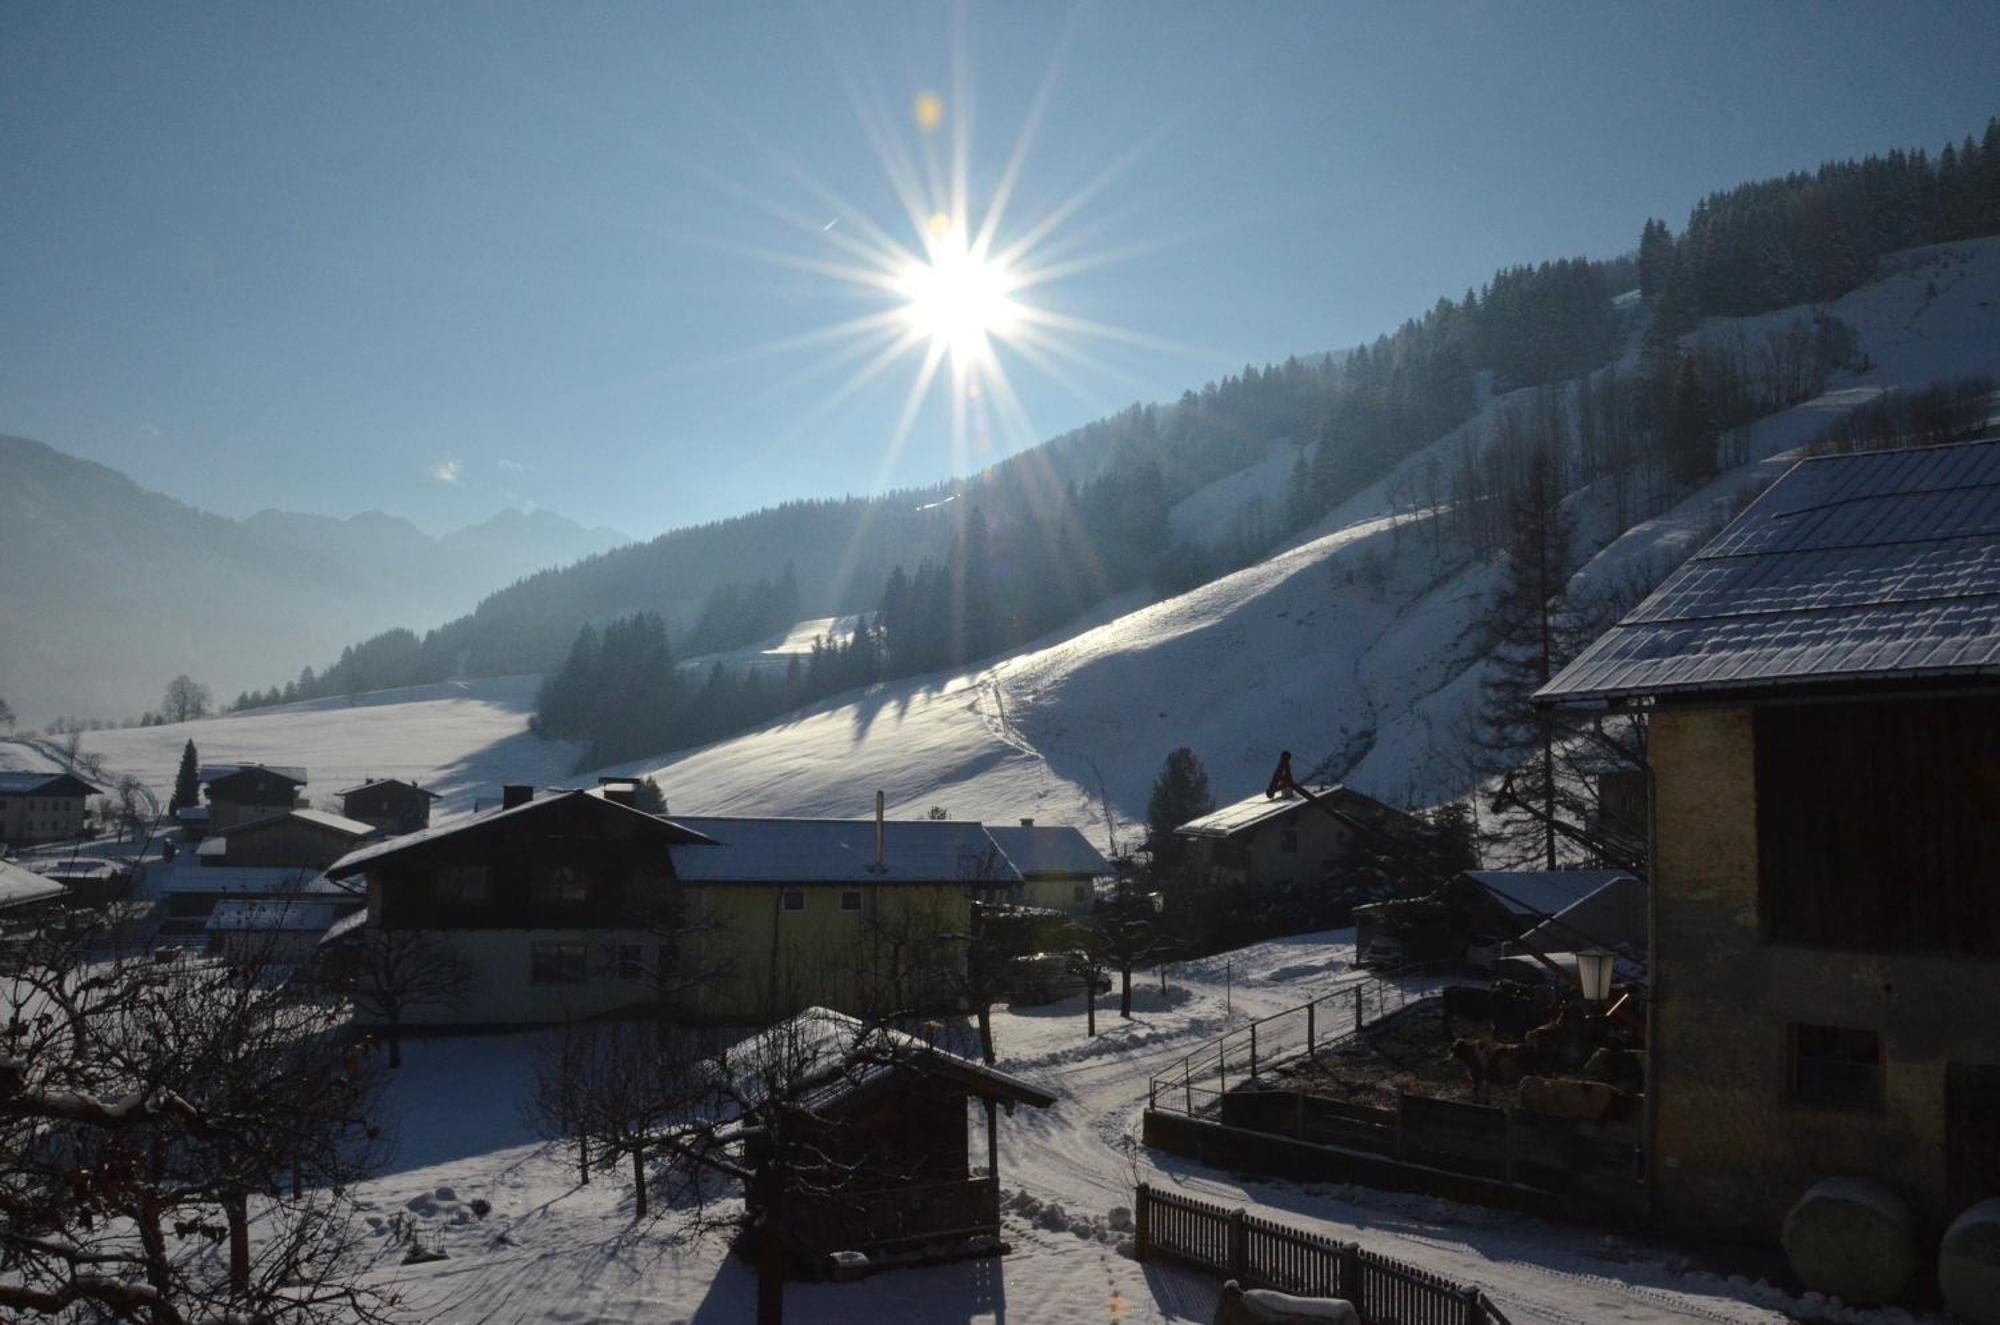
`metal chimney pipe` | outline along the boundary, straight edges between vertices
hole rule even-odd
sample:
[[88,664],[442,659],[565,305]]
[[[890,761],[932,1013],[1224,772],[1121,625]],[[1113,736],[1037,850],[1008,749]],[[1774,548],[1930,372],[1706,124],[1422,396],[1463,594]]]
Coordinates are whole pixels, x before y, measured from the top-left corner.
[[885,871],[885,793],[878,789],[876,794],[875,813],[875,851],[874,872],[881,873]]

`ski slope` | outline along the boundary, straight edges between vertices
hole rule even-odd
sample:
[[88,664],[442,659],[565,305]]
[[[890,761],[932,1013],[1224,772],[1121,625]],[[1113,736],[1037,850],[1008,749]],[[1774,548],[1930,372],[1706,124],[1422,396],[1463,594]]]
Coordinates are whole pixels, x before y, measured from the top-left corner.
[[[1299,766],[1404,805],[1430,804],[1465,794],[1473,783],[1456,754],[1482,678],[1480,627],[1501,573],[1494,563],[1431,555],[1432,516],[1409,508],[1422,470],[1488,438],[1512,397],[1486,394],[1476,417],[1399,466],[1274,557],[1150,606],[1119,601],[1069,632],[982,667],[892,682],[840,697],[713,745],[590,772],[654,775],[677,813],[862,816],[882,790],[893,814],[916,815],[938,806],[953,817],[1071,823],[1110,848],[1131,841],[1153,779],[1170,748],[1189,744],[1203,760],[1219,802],[1262,788],[1280,749],[1294,750]],[[1872,368],[1837,379],[1822,396],[1753,425],[1745,464],[1632,529],[1614,527],[1597,492],[1573,496],[1582,566],[1573,590],[1587,596],[1677,561],[1832,419],[1885,391],[2000,368],[2000,238],[1917,249],[1884,260],[1884,277],[1829,306],[1856,329]],[[308,765],[315,797],[367,775],[415,777],[445,794],[440,814],[461,813],[508,781],[572,784],[575,748],[536,740],[527,730],[534,678],[501,678],[297,705],[177,727],[90,734],[84,741],[115,772],[134,771],[165,795],[183,739],[196,738],[205,761],[252,759]],[[1195,503],[1224,519],[1288,460],[1281,445]],[[821,633],[853,627],[850,619],[808,621],[753,651],[782,666]],[[1710,324],[1695,335],[1760,334],[1811,312],[1803,308]]]

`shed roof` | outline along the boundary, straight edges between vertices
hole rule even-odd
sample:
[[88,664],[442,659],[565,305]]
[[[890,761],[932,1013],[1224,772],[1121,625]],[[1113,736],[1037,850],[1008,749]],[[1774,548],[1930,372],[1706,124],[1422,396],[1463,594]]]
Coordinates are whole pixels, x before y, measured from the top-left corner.
[[875,869],[875,821],[774,818],[677,817],[672,821],[700,834],[706,843],[672,847],[671,852],[676,877],[689,883],[819,884],[1019,882],[1021,876],[980,823],[944,820],[885,821],[882,869]]
[[1631,877],[1622,871],[1590,870],[1567,871],[1466,871],[1463,876],[1481,885],[1514,914],[1534,918],[1552,917],[1615,881]]
[[63,884],[6,861],[0,861],[0,910],[46,901],[62,896],[67,891]]
[[1079,830],[1070,826],[1019,825],[987,827],[986,832],[1024,878],[1053,877],[1103,877],[1113,872],[1109,863]]
[[793,1017],[747,1037],[724,1056],[731,1069],[730,1092],[743,1108],[754,1108],[766,1098],[769,1081],[784,1081],[787,1092],[800,1091],[799,1102],[809,1109],[828,1106],[897,1071],[942,1077],[978,1096],[1021,1103],[1040,1108],[1050,1107],[1057,1097],[1018,1077],[937,1047],[913,1035],[889,1027],[869,1025],[848,1014],[822,1007],[810,1007]]
[[244,836],[271,830],[286,823],[299,822],[330,830],[356,839],[373,835],[378,831],[373,825],[329,812],[311,809],[294,809],[282,814],[276,814],[231,826],[202,843],[204,849],[212,842],[235,836]]
[[1948,677],[2000,676],[2000,439],[1973,443],[1827,457],[1802,461],[1537,693],[1541,702],[1570,702]]

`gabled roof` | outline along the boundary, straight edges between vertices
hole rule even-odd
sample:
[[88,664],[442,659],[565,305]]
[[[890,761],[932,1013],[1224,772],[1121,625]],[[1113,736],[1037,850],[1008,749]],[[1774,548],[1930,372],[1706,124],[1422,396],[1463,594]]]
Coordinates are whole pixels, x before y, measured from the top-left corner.
[[1537,693],[1539,702],[1569,702],[1952,677],[2000,677],[2000,440],[1949,446],[1863,453],[1802,461]]
[[433,800],[440,799],[440,794],[403,779],[395,778],[369,779],[361,784],[340,790],[336,794],[343,797],[371,789],[396,787],[414,792]]
[[331,879],[345,878],[392,860],[454,844],[471,835],[482,834],[501,824],[556,812],[556,807],[569,807],[569,813],[601,814],[615,819],[628,815],[637,832],[649,834],[668,846],[707,841],[699,832],[683,827],[679,821],[669,821],[580,790],[541,796],[510,808],[498,809],[364,846],[340,858],[326,872]]
[[67,891],[64,885],[6,861],[0,861],[0,910],[27,905],[60,897]]
[[1556,915],[1616,881],[1631,878],[1624,871],[1574,870],[1570,871],[1466,871],[1463,876],[1481,885],[1514,914],[1537,919]]
[[303,766],[280,766],[251,762],[214,764],[202,767],[198,775],[198,782],[204,786],[223,779],[246,773],[264,773],[299,786],[308,784],[307,771]]
[[671,852],[676,877],[688,883],[819,884],[1019,882],[1021,876],[979,823],[947,820],[885,821],[882,869],[875,870],[876,821],[675,816],[673,822],[695,831],[710,845],[675,846]]
[[1095,878],[1110,875],[1113,871],[1108,861],[1076,828],[1068,826],[1019,825],[1007,827],[988,826],[986,832],[1023,878],[1071,877]]
[[100,789],[69,773],[57,770],[41,771],[0,770],[0,795],[85,796],[101,794]]
[[768,1081],[780,1080],[808,1110],[829,1106],[900,1070],[945,1079],[977,1096],[1047,1108],[1057,1097],[1018,1077],[935,1046],[905,1032],[882,1026],[871,1026],[848,1014],[822,1007],[810,1007],[791,1018],[747,1037],[724,1055],[732,1070],[729,1091],[741,1108],[755,1108],[766,1098]]
[[245,836],[270,830],[289,822],[299,822],[330,830],[356,839],[375,835],[378,831],[373,825],[329,812],[311,809],[294,809],[281,814],[275,814],[234,825],[208,838],[201,846],[204,851],[210,843],[237,836]]
[[[1297,809],[1311,807],[1304,798],[1289,791],[1272,798],[1258,793],[1181,825],[1175,830],[1180,836],[1227,837],[1259,826]],[[1317,796],[1326,797],[1343,789],[1337,784],[1312,785],[1310,789]]]

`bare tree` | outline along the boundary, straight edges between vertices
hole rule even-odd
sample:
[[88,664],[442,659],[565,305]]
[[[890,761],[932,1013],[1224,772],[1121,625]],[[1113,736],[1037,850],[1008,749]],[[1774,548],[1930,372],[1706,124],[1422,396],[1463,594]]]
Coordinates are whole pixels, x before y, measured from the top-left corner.
[[343,938],[323,956],[322,981],[352,1004],[365,1018],[381,1027],[388,1047],[388,1068],[401,1066],[400,1036],[410,1010],[423,1005],[459,1009],[470,991],[472,971],[447,942],[430,931],[393,929],[361,922],[354,933]]
[[134,775],[126,774],[119,777],[115,785],[115,816],[121,841],[141,836],[146,831],[151,805],[144,783]]
[[0,697],[0,725],[11,730],[16,725],[16,716],[14,712],[4,699]]
[[12,1313],[178,1325],[255,1321],[292,1325],[391,1319],[396,1299],[359,1281],[366,1260],[346,1192],[372,1163],[374,1079],[366,1054],[340,1038],[349,1010],[323,993],[275,981],[267,965],[231,968],[201,959],[107,952],[104,932],[83,925],[44,932],[23,949],[5,996],[9,1018],[0,1039],[0,1254],[0,1308]]
[[166,722],[173,723],[195,720],[208,716],[212,697],[207,686],[194,681],[185,674],[180,674],[167,684],[161,709],[161,716]]
[[574,1139],[578,1146],[581,1181],[588,1182],[591,1156],[605,1166],[629,1158],[634,1186],[636,1220],[649,1217],[646,1157],[657,1148],[667,1127],[686,1109],[691,1083],[698,1079],[701,1053],[692,1032],[678,1028],[663,1034],[657,1027],[629,1021],[568,1025],[538,1070],[532,1118],[549,1139]]

